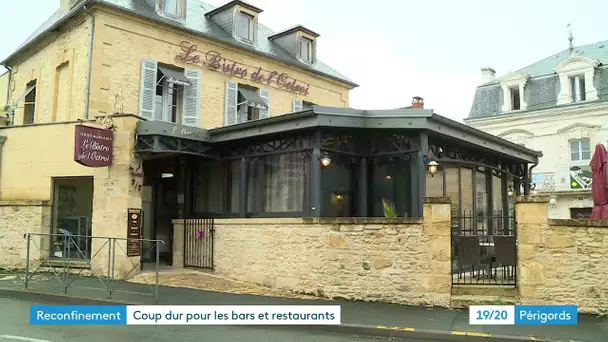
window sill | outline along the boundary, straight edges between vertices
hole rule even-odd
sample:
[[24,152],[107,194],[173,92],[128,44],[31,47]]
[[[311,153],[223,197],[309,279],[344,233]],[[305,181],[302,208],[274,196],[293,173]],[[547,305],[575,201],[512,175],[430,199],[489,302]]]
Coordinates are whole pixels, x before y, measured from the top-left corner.
[[234,36],[235,40],[236,40],[241,43],[254,47],[256,46],[256,42],[245,38],[242,38],[238,36]]

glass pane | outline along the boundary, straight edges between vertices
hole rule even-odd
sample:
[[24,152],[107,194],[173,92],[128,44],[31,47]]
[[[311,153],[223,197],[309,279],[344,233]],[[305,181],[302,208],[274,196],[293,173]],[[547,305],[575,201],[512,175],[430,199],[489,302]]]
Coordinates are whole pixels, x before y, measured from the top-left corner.
[[301,58],[308,60],[309,60],[309,52],[310,48],[309,41],[305,39],[302,39],[301,42]]
[[53,221],[51,233],[60,235],[52,238],[51,255],[58,258],[83,259],[91,259],[91,222],[93,207],[93,178],[75,178],[71,179],[55,179],[53,182],[54,186],[53,209]]
[[591,159],[591,155],[590,151],[583,151],[582,154],[582,160],[587,160]]
[[492,175],[492,197],[493,217],[492,222],[493,226],[491,227],[496,233],[501,234],[502,231],[503,221],[502,217],[503,213],[502,181],[500,175]]
[[250,164],[248,176],[248,210],[251,213],[272,212],[296,212],[304,210],[304,199],[307,186],[308,164],[309,158],[305,155],[297,153],[287,153],[289,154],[267,156],[258,159]]
[[471,234],[473,231],[473,218],[475,213],[473,213],[473,191],[472,187],[473,181],[473,176],[472,169],[462,166],[461,169],[461,184],[460,191],[462,203],[461,202],[462,214],[461,212],[462,222],[461,220],[462,231],[466,232],[467,234]]
[[321,179],[322,185],[322,205],[323,211],[320,215],[328,217],[348,217],[354,215],[354,199],[356,192],[355,180],[356,176],[354,173],[357,168],[352,162],[350,158],[342,158],[339,156],[334,156],[330,165],[322,168]]
[[378,217],[385,217],[382,199],[388,200],[393,206],[399,217],[407,217],[411,216],[412,209],[411,204],[412,199],[411,184],[410,161],[396,160],[383,160],[373,166],[373,182],[371,186],[372,200],[372,215]]
[[450,164],[445,166],[446,168],[446,196],[451,198],[452,208],[451,206],[452,216],[457,215],[459,206],[458,185],[458,170],[456,165]]
[[179,15],[178,14],[178,8],[179,0],[166,0],[165,7],[165,13],[175,16]]
[[579,141],[573,141],[570,143],[570,147],[571,153],[578,153],[579,149]]
[[252,19],[249,15],[244,13],[240,13],[237,17],[237,32],[238,36],[242,38],[251,40],[251,27]]
[[572,161],[576,161],[579,160],[579,153],[577,152],[572,152],[571,155],[571,159]]
[[477,168],[475,175],[476,188],[475,189],[476,213],[475,211],[476,222],[476,226],[478,234],[487,234],[487,221],[488,211],[487,205],[488,201],[487,192],[487,184],[485,168]]

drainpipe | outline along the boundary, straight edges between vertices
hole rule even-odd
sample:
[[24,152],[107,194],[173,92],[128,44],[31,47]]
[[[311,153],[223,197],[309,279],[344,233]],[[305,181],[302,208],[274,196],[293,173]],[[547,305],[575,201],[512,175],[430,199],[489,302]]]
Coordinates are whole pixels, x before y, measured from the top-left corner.
[[529,169],[528,173],[528,177],[527,181],[524,185],[524,195],[529,195],[530,189],[530,187],[532,179],[531,174],[532,176],[532,171],[538,164],[538,162],[535,162]]
[[90,16],[91,20],[91,29],[89,44],[88,64],[88,68],[86,78],[85,100],[84,113],[84,120],[88,120],[89,116],[89,102],[91,90],[90,91],[91,82],[92,62],[93,46],[95,27],[95,18],[93,14],[89,11],[86,5],[82,7],[86,14]]

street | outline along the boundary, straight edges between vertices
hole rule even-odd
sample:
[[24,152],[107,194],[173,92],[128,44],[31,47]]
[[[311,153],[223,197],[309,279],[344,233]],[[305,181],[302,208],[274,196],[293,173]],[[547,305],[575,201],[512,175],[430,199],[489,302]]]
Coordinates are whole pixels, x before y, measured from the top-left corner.
[[[359,342],[395,340],[396,339],[366,337],[343,334],[336,334],[278,327],[216,326],[113,326],[55,326],[29,325],[29,306],[37,304],[49,304],[60,305],[60,303],[42,303],[31,301],[0,298],[0,342],[13,342],[17,341],[36,342],[66,342],[77,341],[96,342],[119,341],[199,341],[203,340],[214,341],[250,341],[254,342],[289,341],[307,341],[341,342],[352,341]],[[397,340],[407,342],[419,342],[418,340]]]

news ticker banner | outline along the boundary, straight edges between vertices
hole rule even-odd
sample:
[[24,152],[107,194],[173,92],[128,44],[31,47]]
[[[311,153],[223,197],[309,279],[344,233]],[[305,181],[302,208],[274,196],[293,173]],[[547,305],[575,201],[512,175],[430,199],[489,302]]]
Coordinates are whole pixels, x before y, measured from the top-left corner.
[[[30,307],[30,324],[45,325],[341,325],[341,309],[339,305],[257,306],[175,306],[171,305],[135,306],[114,305],[94,306],[63,306],[42,305]],[[578,318],[577,307],[572,305],[564,306],[556,305],[534,306],[514,305],[489,305],[485,306],[469,306],[469,325],[556,325],[577,324]]]
[[62,306],[41,305],[30,307],[30,324],[43,325],[341,325],[341,309],[339,305],[326,306],[322,305],[274,306],[225,306],[221,305],[209,306],[181,306],[165,305],[143,306],[120,306],[116,305],[98,306]]
[[578,321],[578,314],[576,305],[485,305],[481,306],[469,306],[469,324],[472,325],[575,325]]

